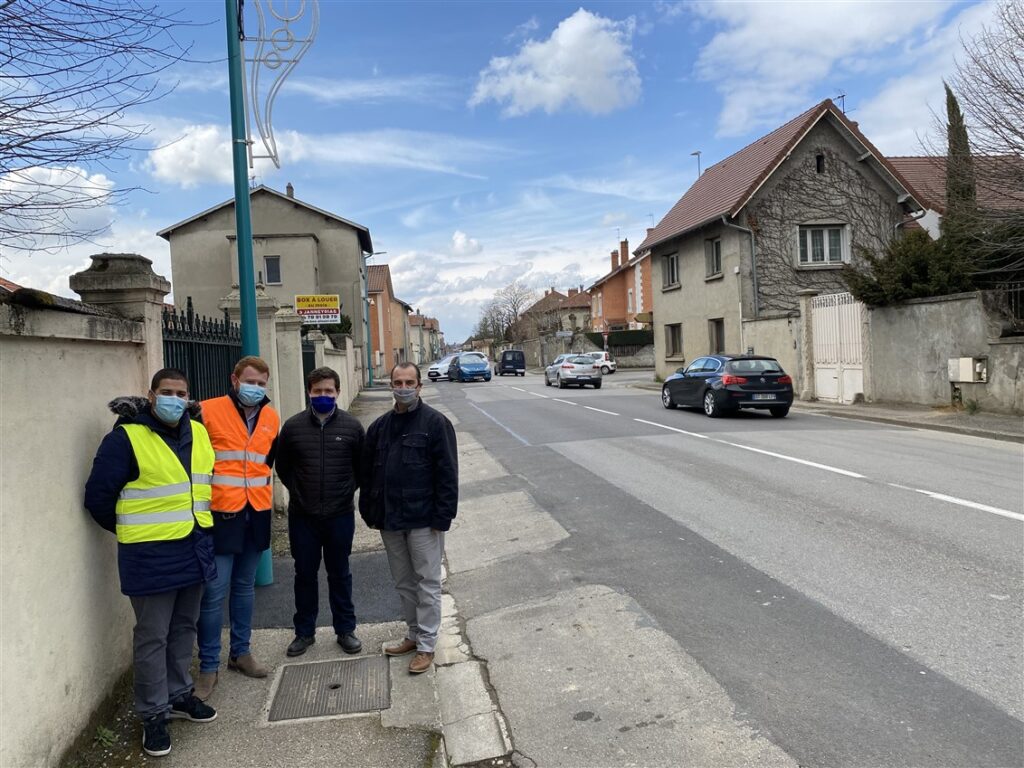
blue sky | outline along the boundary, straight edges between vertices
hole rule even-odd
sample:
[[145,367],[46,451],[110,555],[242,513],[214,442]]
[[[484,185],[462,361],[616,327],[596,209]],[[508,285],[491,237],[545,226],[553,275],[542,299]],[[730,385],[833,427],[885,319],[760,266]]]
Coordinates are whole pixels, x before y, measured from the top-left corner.
[[[255,169],[256,181],[281,190],[292,181],[298,198],[370,227],[379,262],[390,262],[398,296],[439,319],[449,340],[459,341],[471,331],[482,302],[515,278],[538,289],[586,284],[603,274],[620,235],[634,246],[696,178],[696,149],[706,168],[821,100],[845,92],[848,114],[886,154],[921,154],[921,139],[931,131],[933,108],[942,108],[942,78],[952,73],[960,37],[975,34],[993,15],[992,3],[911,2],[778,3],[660,2],[323,2],[319,36],[277,96],[273,121],[283,163],[280,171],[264,161]],[[232,196],[229,130],[222,2],[160,3],[197,24],[180,35],[194,41],[193,58],[214,61],[177,66],[167,77],[177,90],[132,117],[152,125],[141,152],[113,167],[74,170],[94,176],[96,186],[144,187],[122,204],[89,212],[90,226],[110,224],[109,234],[93,243],[31,255],[5,252],[0,274],[16,282],[68,295],[67,276],[88,264],[88,254],[106,250],[138,252],[152,259],[157,271],[170,277],[168,246],[154,232]],[[247,29],[256,30],[255,13],[247,9]]]

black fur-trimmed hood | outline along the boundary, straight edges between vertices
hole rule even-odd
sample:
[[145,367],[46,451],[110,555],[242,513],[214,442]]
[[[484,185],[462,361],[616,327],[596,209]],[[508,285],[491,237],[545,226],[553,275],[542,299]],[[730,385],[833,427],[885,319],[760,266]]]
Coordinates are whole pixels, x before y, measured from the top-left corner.
[[[147,398],[136,396],[121,396],[111,400],[108,404],[109,409],[121,419],[131,422],[135,421],[140,413],[149,411],[149,402]],[[200,420],[201,414],[201,406],[198,401],[192,400],[188,402],[186,411],[193,420]]]

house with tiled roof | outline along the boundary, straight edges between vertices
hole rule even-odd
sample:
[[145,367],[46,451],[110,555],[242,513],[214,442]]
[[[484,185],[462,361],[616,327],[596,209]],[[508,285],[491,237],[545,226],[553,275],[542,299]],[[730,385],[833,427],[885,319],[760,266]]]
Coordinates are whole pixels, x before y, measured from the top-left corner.
[[830,100],[825,100],[744,148],[708,168],[650,231],[634,254],[650,251],[653,291],[656,364],[659,375],[667,375],[687,362],[711,353],[752,349],[757,353],[776,356],[790,372],[800,376],[800,292],[841,293],[847,289],[840,275],[845,264],[860,265],[863,251],[879,254],[898,232],[908,216],[925,210],[918,196],[902,174]]
[[630,255],[628,240],[623,238],[618,249],[612,251],[610,271],[592,284],[588,290],[591,297],[591,327],[602,332],[620,330],[641,329],[649,326],[653,307],[651,283],[650,249],[641,251],[636,255]]
[[11,293],[24,287],[2,277],[0,277],[0,292],[5,293]]
[[435,318],[427,317],[417,313],[409,316],[410,338],[410,360],[420,365],[430,363],[439,358],[441,354],[442,343],[439,331],[439,321]]
[[369,320],[371,329],[371,345],[375,380],[384,380],[394,365],[410,359],[409,341],[410,337],[409,318],[412,308],[409,304],[396,297],[389,265],[368,265]]
[[590,330],[590,310],[591,298],[589,293],[580,286],[569,288],[564,294],[553,287],[546,289],[543,296],[523,312],[519,322],[522,326],[522,335],[529,337],[551,334],[560,331]]

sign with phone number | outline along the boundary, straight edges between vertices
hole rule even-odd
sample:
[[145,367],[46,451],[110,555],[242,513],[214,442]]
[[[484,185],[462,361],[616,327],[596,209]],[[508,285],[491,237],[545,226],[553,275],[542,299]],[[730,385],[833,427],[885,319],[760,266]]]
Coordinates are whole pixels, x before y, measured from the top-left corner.
[[341,322],[341,305],[339,295],[316,294],[312,295],[295,295],[295,312],[303,318],[303,324],[312,325],[326,325],[337,324]]

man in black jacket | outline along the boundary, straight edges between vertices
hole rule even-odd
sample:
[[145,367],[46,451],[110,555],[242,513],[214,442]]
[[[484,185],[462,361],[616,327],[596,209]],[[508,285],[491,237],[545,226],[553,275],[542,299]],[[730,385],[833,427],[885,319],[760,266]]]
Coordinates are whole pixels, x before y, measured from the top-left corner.
[[349,562],[354,532],[354,495],[358,482],[364,431],[360,422],[336,405],[340,384],[339,375],[329,367],[312,370],[306,380],[311,407],[286,420],[278,440],[277,471],[289,494],[288,518],[290,547],[295,564],[294,590],[296,609],[293,619],[296,637],[287,648],[287,656],[300,656],[314,643],[319,601],[318,574],[322,557],[327,570],[330,606],[338,643],[346,653],[358,653],[363,646],[354,633],[356,620],[352,598],[352,581]]
[[405,639],[384,649],[386,655],[397,656],[416,652],[408,667],[411,674],[422,674],[432,666],[436,641],[441,621],[441,569],[445,535],[456,515],[458,499],[458,468],[456,436],[452,424],[443,415],[420,400],[421,371],[414,363],[400,363],[392,369],[390,380],[396,408],[374,421],[367,432],[362,459],[363,472],[360,495],[360,514],[369,527],[380,529],[408,629]]

